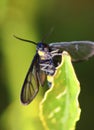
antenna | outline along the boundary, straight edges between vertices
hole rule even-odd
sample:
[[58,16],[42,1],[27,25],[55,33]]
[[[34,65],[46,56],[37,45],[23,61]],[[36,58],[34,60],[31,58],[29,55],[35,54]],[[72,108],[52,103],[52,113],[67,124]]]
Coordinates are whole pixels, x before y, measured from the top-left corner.
[[51,27],[50,31],[45,35],[44,36],[42,40],[42,44],[46,38],[49,37],[54,30],[54,27]]
[[33,41],[24,39],[22,38],[16,37],[18,36],[13,35],[14,37],[22,41],[23,41],[35,44],[36,46],[37,44],[37,43]]

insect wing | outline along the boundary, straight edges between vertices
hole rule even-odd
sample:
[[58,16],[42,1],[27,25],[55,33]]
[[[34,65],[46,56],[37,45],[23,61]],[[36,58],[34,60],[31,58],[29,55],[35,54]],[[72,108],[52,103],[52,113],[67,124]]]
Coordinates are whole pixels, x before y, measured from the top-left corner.
[[44,86],[44,84],[47,78],[46,73],[40,69],[38,74],[39,76],[40,85],[43,86]]
[[38,73],[37,69],[38,65],[38,59],[39,59],[37,54],[36,54],[31,65],[27,74],[22,88],[21,95],[21,102],[24,104],[29,104],[34,98],[37,94],[39,90],[39,86]]
[[64,42],[50,43],[49,45],[50,49],[54,50],[55,49],[59,49],[60,52],[67,51],[70,55],[72,57],[72,61],[81,61],[86,60],[90,57],[94,55],[94,42],[90,41],[73,41],[71,42]]

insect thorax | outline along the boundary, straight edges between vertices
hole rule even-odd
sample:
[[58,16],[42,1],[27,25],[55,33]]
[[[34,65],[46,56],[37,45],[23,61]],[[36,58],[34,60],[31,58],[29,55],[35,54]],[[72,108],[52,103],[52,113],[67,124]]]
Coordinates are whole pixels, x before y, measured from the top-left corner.
[[45,46],[45,44],[40,44],[42,45],[37,47],[39,47],[37,50],[38,53],[40,58],[39,62],[40,68],[40,69],[46,73],[48,75],[53,75],[55,72],[56,68],[54,64],[53,60],[55,56],[61,55],[62,54],[58,53],[58,49],[51,51],[49,51],[49,47]]
[[[55,72],[55,66],[54,66],[52,57],[50,53],[51,52],[41,52],[44,54],[38,56],[40,56],[40,58],[39,62],[41,62],[39,64],[42,71],[43,71],[48,75],[53,75]],[[38,53],[40,54],[40,52]]]

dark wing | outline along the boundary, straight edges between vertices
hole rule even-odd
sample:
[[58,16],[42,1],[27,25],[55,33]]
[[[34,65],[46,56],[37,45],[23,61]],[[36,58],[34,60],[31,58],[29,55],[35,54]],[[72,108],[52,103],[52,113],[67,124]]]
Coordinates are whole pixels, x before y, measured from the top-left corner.
[[49,46],[51,50],[58,49],[59,49],[60,52],[67,51],[70,55],[72,59],[72,61],[81,61],[89,59],[88,58],[93,56],[94,54],[94,42],[90,41],[73,41],[71,42],[64,42],[50,43]]
[[[41,81],[38,80],[42,78],[40,77],[44,75],[40,75],[40,72],[39,67],[40,69],[39,62],[39,57],[37,53],[34,58],[27,74],[22,88],[21,95],[21,102],[24,104],[28,104],[34,99],[37,94],[39,90],[39,86],[41,82]],[[42,81],[42,85],[43,83],[45,81]]]

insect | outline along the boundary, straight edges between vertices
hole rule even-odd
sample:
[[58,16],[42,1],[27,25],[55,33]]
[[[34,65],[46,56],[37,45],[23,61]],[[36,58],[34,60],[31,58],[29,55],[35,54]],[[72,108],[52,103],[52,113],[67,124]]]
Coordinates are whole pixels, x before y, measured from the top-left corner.
[[32,43],[36,45],[36,53],[34,57],[32,62],[25,79],[22,87],[21,94],[21,102],[24,104],[28,104],[34,99],[37,94],[39,90],[39,86],[43,86],[48,75],[49,76],[53,76],[56,70],[56,68],[61,62],[61,56],[63,51],[67,51],[70,55],[72,59],[73,62],[76,62],[86,60],[94,55],[94,42],[90,41],[77,41],[65,42],[61,42],[51,43],[47,45],[47,44],[41,42],[37,43],[36,43],[33,41],[20,38],[16,36],[15,36],[17,39],[28,42]]

